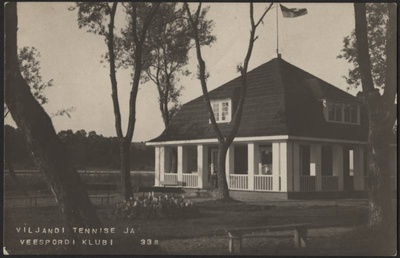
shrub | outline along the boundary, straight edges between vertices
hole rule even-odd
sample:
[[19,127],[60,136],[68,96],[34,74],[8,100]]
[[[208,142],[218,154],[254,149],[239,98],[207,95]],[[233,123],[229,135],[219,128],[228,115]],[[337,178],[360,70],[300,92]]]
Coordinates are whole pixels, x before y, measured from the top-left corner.
[[193,217],[198,215],[199,211],[197,207],[193,205],[192,201],[185,200],[183,196],[180,198],[168,197],[168,195],[155,197],[153,193],[146,197],[137,197],[133,198],[128,201],[124,201],[116,204],[112,212],[115,217],[120,218],[132,219],[165,218],[184,218]]

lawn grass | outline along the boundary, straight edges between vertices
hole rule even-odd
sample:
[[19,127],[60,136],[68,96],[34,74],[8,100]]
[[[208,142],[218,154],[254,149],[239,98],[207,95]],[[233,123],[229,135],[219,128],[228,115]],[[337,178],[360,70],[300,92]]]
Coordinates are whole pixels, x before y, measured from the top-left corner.
[[[191,254],[196,255],[215,254],[228,254],[228,242],[225,229],[235,227],[265,226],[298,223],[311,223],[316,227],[309,230],[309,245],[305,250],[293,249],[293,235],[292,231],[270,232],[266,237],[244,239],[243,246],[243,254],[264,255],[393,255],[397,239],[394,230],[392,235],[379,238],[368,230],[365,225],[367,221],[367,200],[319,200],[297,201],[271,201],[248,203],[238,201],[222,202],[208,199],[206,200],[196,200],[195,204],[199,207],[200,212],[197,216],[187,219],[176,219],[172,218],[124,220],[114,218],[111,214],[112,206],[106,207],[98,207],[97,212],[105,227],[115,227],[117,234],[113,236],[115,245],[111,247],[93,249],[89,252],[107,254]],[[14,208],[10,207],[5,210],[5,221],[4,225],[6,249],[15,254],[49,254],[69,252],[53,246],[22,246],[18,243],[20,238],[30,236],[26,234],[17,233],[15,228],[20,226],[43,227],[63,226],[61,215],[58,209],[54,207],[22,208]],[[141,245],[141,239],[150,239],[154,242],[151,246]],[[126,227],[134,229],[134,234],[122,234]],[[153,244],[157,239],[157,245]]]

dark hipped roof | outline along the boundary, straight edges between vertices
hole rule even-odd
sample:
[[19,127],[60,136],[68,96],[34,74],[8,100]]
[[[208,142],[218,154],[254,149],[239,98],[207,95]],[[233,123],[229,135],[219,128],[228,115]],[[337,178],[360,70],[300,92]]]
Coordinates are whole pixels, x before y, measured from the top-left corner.
[[[323,106],[321,99],[329,99],[347,102],[357,102],[355,97],[316,77],[292,65],[280,58],[276,58],[248,72],[248,88],[242,118],[237,137],[284,135],[366,141],[367,130],[365,126],[365,119],[363,115],[361,120],[362,126],[327,122],[325,121],[322,110]],[[158,137],[149,142],[155,142],[184,140],[207,139],[217,138],[209,121],[207,109],[201,96],[183,105],[181,109],[175,116],[166,130]],[[231,81],[215,89],[209,93],[211,100],[232,98],[233,111],[237,104],[240,93],[241,82],[239,76]],[[231,131],[232,123],[221,123],[219,125],[223,134],[226,135]]]

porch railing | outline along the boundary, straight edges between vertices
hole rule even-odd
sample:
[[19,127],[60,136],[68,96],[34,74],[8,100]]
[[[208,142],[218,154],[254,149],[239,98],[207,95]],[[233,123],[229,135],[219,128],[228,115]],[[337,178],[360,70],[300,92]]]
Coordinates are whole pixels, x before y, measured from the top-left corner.
[[183,177],[182,177],[184,184],[185,182],[185,187],[192,188],[197,188],[198,186],[198,174],[196,173],[197,174],[191,173],[193,174],[187,174],[183,173]]
[[315,191],[315,176],[306,176],[302,175],[301,177],[300,175],[300,191],[304,191],[307,192],[311,191]]
[[165,173],[164,176],[164,181],[170,183],[175,183],[178,181],[178,177],[177,174],[173,173]]
[[338,177],[336,176],[322,176],[322,191],[337,191],[338,189]]
[[241,190],[247,190],[248,188],[248,176],[247,174],[241,175],[243,174],[230,174],[229,177],[229,187],[230,189]]
[[254,178],[254,190],[263,191],[272,191],[273,189],[273,179],[272,175],[255,175]]

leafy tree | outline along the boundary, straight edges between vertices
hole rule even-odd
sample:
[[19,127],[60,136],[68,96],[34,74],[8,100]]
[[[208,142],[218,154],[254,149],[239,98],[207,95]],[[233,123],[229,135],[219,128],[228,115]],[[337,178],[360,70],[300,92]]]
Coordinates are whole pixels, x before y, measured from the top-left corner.
[[[40,104],[44,104],[48,102],[47,98],[43,93],[46,88],[53,86],[53,79],[46,82],[43,82],[41,74],[41,69],[39,60],[40,54],[36,48],[32,47],[24,47],[19,49],[18,54],[19,67],[22,75],[30,87],[31,91],[35,98]],[[4,156],[5,163],[8,169],[9,174],[16,184],[22,191],[24,195],[28,195],[23,186],[16,175],[14,169],[13,164],[10,158],[10,152],[6,152]],[[8,106],[4,105],[4,119],[8,116],[9,112],[7,107]],[[5,149],[8,150],[9,148]]]
[[[371,64],[371,73],[374,85],[378,88],[383,89],[385,84],[386,58],[387,55],[386,50],[386,39],[388,19],[388,3],[366,3],[366,9],[368,49],[370,54]],[[343,47],[338,57],[346,60],[354,65],[354,67],[348,71],[348,75],[344,77],[349,85],[356,88],[361,85],[361,76],[358,62],[356,40],[355,30],[354,29],[350,35],[345,37],[343,41]]]
[[[396,4],[392,3],[376,6],[372,9],[370,4],[360,3],[354,4],[355,12],[355,45],[356,59],[351,59],[357,62],[359,78],[362,90],[358,95],[364,106],[367,112],[368,118],[368,166],[369,188],[369,226],[389,232],[393,225],[394,220],[390,192],[390,178],[389,159],[390,147],[389,145],[393,127],[396,117],[396,106],[395,102],[396,94],[396,51],[397,41]],[[387,18],[383,14],[384,23],[377,21],[378,17],[374,13],[377,9],[379,14],[383,10],[387,10]],[[382,61],[384,65],[378,63],[375,55],[376,51],[382,52]],[[383,30],[385,34],[377,33],[375,36],[374,32]],[[380,69],[376,70],[377,65],[383,65]],[[376,42],[381,42],[382,45],[378,46]],[[380,93],[380,88],[383,93]]]
[[41,68],[39,59],[40,57],[40,52],[34,47],[24,47],[19,50],[19,66],[23,77],[31,88],[32,93],[37,100],[40,104],[44,104],[48,102],[47,98],[44,94],[44,90],[49,87],[53,87],[53,79],[46,82],[43,81],[41,73]]
[[[17,2],[10,2],[5,5],[5,99],[6,104],[14,121],[24,134],[36,165],[44,175],[47,183],[54,194],[65,221],[67,230],[72,234],[71,227],[84,227],[88,228],[95,227],[100,227],[101,223],[91,203],[83,183],[55,131],[50,118],[32,94],[29,86],[22,76],[19,67],[17,43]],[[80,236],[72,235],[79,238]]]
[[202,4],[200,3],[197,8],[196,12],[192,15],[189,5],[185,1],[184,5],[190,25],[192,36],[195,42],[197,59],[198,59],[199,69],[199,77],[205,102],[209,115],[211,123],[219,141],[218,160],[218,182],[219,198],[224,199],[229,199],[229,192],[226,177],[226,172],[225,161],[228,148],[232,143],[238,131],[242,115],[244,103],[246,98],[247,88],[247,75],[248,65],[252,54],[254,43],[257,39],[256,32],[257,27],[262,23],[263,19],[273,5],[273,2],[266,8],[259,20],[255,23],[254,16],[254,10],[253,3],[250,3],[250,24],[251,26],[249,43],[243,66],[239,66],[238,69],[241,74],[241,89],[239,101],[233,114],[232,121],[232,128],[227,137],[223,135],[216,121],[211,104],[207,86],[207,82],[206,65],[202,57],[201,50],[201,38],[199,34],[199,30],[203,25],[201,17],[203,17],[208,9],[202,9]]
[[[136,117],[136,100],[142,73],[146,68],[146,48],[148,45],[148,32],[152,22],[160,6],[160,3],[145,3],[141,2],[123,3],[124,11],[126,15],[127,25],[121,32],[123,37],[117,37],[114,33],[114,27],[115,19],[118,3],[96,2],[78,2],[75,7],[70,8],[70,10],[78,9],[78,26],[81,28],[85,27],[89,33],[90,32],[103,36],[108,48],[108,52],[106,58],[110,65],[110,75],[115,122],[116,133],[120,142],[121,162],[121,178],[123,189],[124,199],[129,200],[133,195],[130,177],[130,149],[135,127]],[[118,90],[116,74],[117,65],[129,67],[132,69],[132,78],[129,105],[129,111],[128,126],[125,136],[123,133],[121,123],[121,116],[118,95]],[[127,58],[121,58],[125,55]],[[127,53],[132,53],[127,56]]]
[[[53,79],[44,82],[41,74],[40,57],[40,52],[34,47],[21,47],[18,52],[18,61],[21,74],[30,87],[32,93],[36,100],[42,105],[48,103],[48,99],[44,93],[45,89],[53,86]],[[4,156],[5,163],[8,168],[9,173],[11,177],[19,188],[24,189],[24,186],[20,183],[15,173],[12,162],[10,157],[10,152],[6,152]],[[54,116],[62,116],[66,115],[70,118],[70,114],[73,110],[73,107],[65,109],[61,109],[54,114]],[[4,119],[8,116],[9,112],[7,107],[8,106],[4,105]],[[25,195],[29,194],[23,189],[23,194]]]
[[[189,61],[188,53],[194,46],[191,39],[190,29],[185,17],[185,11],[182,6],[175,3],[164,3],[160,5],[160,11],[153,21],[153,25],[149,30],[149,44],[146,50],[146,59],[147,64],[144,75],[144,82],[151,81],[157,86],[159,107],[165,127],[166,129],[172,118],[179,110],[181,106],[179,99],[182,87],[178,85],[181,76],[186,76],[191,73],[185,68]],[[205,20],[205,15],[209,9],[205,9],[200,18],[202,25],[199,30],[201,46],[210,45],[217,39],[211,33],[213,26],[213,22]],[[171,171],[177,171],[176,149],[172,148],[170,157]]]
[[[48,101],[47,97],[44,94],[44,90],[49,87],[53,87],[53,79],[46,82],[43,81],[41,73],[41,68],[39,58],[40,60],[40,52],[34,47],[24,47],[19,49],[18,54],[18,61],[20,70],[23,77],[31,88],[31,91],[37,101],[42,105],[47,103]],[[4,107],[4,119],[8,114],[8,109],[6,105]]]
[[[188,63],[188,51],[195,46],[191,42],[191,37],[187,23],[184,18],[184,9],[176,3],[163,3],[160,7],[159,13],[153,21],[153,25],[149,31],[149,43],[147,58],[148,65],[145,71],[145,81],[150,80],[156,84],[159,95],[159,106],[165,127],[167,127],[171,119],[180,108],[179,97],[182,88],[177,85],[179,82],[179,75],[187,76],[191,73],[185,67]],[[201,45],[211,45],[216,39],[211,33],[213,25],[213,21],[206,21],[204,18],[208,10],[207,8],[200,18],[202,23],[200,30],[201,40],[200,38]]]

